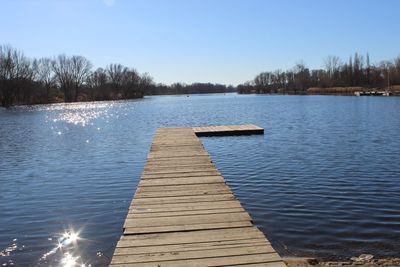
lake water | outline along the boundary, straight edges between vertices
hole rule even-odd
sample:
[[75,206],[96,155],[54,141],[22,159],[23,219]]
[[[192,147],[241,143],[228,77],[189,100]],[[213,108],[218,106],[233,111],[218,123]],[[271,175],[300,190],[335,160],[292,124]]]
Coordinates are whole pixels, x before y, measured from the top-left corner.
[[83,103],[20,107],[0,111],[0,264],[4,266],[46,266],[50,264],[76,262],[101,266],[108,264],[121,233],[124,220],[147,156],[156,127],[221,125],[253,123],[265,128],[265,136],[206,137],[201,139],[211,157],[233,191],[253,218],[255,223],[267,236],[279,253],[286,256],[313,256],[339,259],[370,252],[378,257],[399,256],[400,236],[400,98],[388,97],[290,96],[261,96],[222,95],[149,97],[135,101]]

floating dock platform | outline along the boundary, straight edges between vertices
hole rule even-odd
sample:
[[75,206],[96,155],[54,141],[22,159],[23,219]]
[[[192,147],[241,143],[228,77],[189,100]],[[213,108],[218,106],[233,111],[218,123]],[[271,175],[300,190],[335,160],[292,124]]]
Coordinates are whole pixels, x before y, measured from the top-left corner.
[[243,135],[260,134],[264,134],[264,129],[255,125],[251,124],[247,124],[249,125],[240,125],[218,126],[196,127],[192,128],[197,136],[216,136],[237,135]]
[[157,129],[146,164],[128,213],[124,226],[124,231],[116,247],[110,266],[152,266],[157,267],[180,266],[259,266],[282,267],[286,266],[281,258],[276,252],[261,231],[254,226],[250,217],[225,183],[224,179],[211,161],[198,136],[250,134],[263,134],[263,129],[254,125],[239,125],[235,126],[223,126],[184,128],[161,128]]

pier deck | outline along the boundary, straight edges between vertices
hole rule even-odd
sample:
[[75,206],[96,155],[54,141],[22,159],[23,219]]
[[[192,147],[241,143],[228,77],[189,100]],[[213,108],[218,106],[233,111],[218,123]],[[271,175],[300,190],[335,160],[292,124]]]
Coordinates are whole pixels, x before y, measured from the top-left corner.
[[236,135],[257,134],[262,134],[264,133],[264,129],[255,125],[251,124],[246,124],[248,125],[239,125],[217,126],[197,127],[193,127],[194,132],[198,136],[208,136],[229,135]]
[[[153,266],[157,267],[174,266],[233,266],[237,265],[282,267],[286,266],[265,237],[252,223],[251,218],[231,192],[221,175],[211,161],[200,140],[196,135],[198,130],[190,128],[162,128],[157,130],[147,161],[124,225],[124,231],[118,243],[110,266]],[[222,127],[217,129],[220,136]],[[226,128],[229,134],[232,129]]]

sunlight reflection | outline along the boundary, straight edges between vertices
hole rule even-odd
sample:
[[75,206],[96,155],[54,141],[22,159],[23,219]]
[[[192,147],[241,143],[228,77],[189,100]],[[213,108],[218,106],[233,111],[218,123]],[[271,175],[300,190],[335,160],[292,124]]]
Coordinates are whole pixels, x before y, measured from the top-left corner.
[[62,237],[64,237],[63,238],[59,244],[64,245],[62,246],[67,246],[71,244],[72,243],[76,243],[79,238],[79,234],[72,231],[68,232],[65,232]]
[[82,239],[80,236],[80,231],[68,230],[61,234],[57,241],[58,241],[55,247],[41,257],[40,261],[46,261],[48,257],[54,254],[59,253],[60,257],[59,263],[64,267],[82,266],[92,266],[85,263],[81,261],[81,256],[75,252],[79,250],[77,245],[78,241]]
[[18,247],[16,242],[17,240],[18,239],[13,239],[13,243],[9,245],[9,246],[4,249],[0,251],[0,257],[5,256],[10,256],[10,255],[13,251],[17,250]]
[[60,122],[64,122],[75,125],[79,125],[84,127],[91,124],[91,121],[99,117],[107,115],[108,110],[113,107],[113,103],[86,102],[82,103],[74,103],[54,105],[48,106],[47,110],[52,110],[50,111],[58,110],[60,111],[55,118],[53,117],[47,117],[47,121],[54,123]]
[[78,257],[74,257],[70,254],[69,253],[65,253],[63,259],[62,257],[61,263],[63,267],[74,267],[79,264],[78,263],[77,260],[80,258]]

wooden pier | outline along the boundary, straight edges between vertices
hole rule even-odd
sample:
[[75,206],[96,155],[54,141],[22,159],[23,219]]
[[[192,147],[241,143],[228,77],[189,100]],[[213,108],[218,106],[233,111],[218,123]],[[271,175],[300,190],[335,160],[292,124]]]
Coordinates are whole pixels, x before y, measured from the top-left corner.
[[259,127],[252,125],[247,127],[241,126],[227,126],[192,128],[162,128],[157,130],[147,161],[124,225],[124,231],[118,243],[110,266],[153,266],[157,267],[176,266],[268,266],[281,267],[286,266],[265,237],[253,224],[251,218],[238,201],[225,183],[224,179],[213,164],[197,135],[212,135],[213,131],[216,135],[227,134],[247,134],[251,131],[259,129],[253,133],[262,133]]

